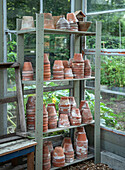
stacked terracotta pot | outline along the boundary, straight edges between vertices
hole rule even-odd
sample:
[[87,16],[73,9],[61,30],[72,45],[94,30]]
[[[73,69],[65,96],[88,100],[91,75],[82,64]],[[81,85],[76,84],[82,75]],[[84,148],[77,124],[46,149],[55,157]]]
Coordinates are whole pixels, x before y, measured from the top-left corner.
[[53,149],[53,145],[51,141],[44,141],[44,144],[48,146],[49,151],[52,157]]
[[70,125],[69,118],[68,120],[68,115],[66,114],[60,114],[59,117],[58,127],[69,127]]
[[90,61],[88,60],[84,60],[85,67],[84,68],[84,74],[85,78],[90,78],[91,76],[91,68]]
[[65,156],[63,150],[63,148],[61,147],[55,147],[54,151],[53,152],[52,162],[54,167],[63,167],[65,164]]
[[76,158],[78,159],[82,159],[87,157],[88,149],[88,141],[86,137],[86,134],[83,132],[78,132],[78,134],[76,140]]
[[28,99],[26,106],[26,110],[27,120],[27,129],[30,130],[35,130],[35,107],[36,97],[34,96],[30,96]]
[[92,116],[91,111],[87,102],[88,101],[82,100],[80,104],[80,110],[82,118],[82,123],[83,123],[87,124],[92,122],[93,121],[93,117]]
[[70,117],[70,121],[71,125],[75,125],[73,126],[77,125],[80,125],[81,123],[81,115],[79,109],[75,107],[72,107],[72,109]]
[[50,80],[51,74],[50,66],[50,62],[48,58],[48,54],[46,53],[44,53],[44,80],[47,81],[45,80]]
[[55,60],[53,68],[53,79],[64,79],[64,68],[62,60]]
[[70,107],[69,98],[67,97],[61,97],[59,105],[59,113],[62,114],[60,113],[64,114],[68,114],[66,115],[70,116]]
[[74,138],[74,148],[76,151],[76,140],[79,132],[85,133],[86,134],[84,127],[78,127],[75,129]]
[[73,107],[76,107],[76,103],[74,97],[70,96],[69,98],[70,108],[70,114],[71,112]]
[[69,22],[70,26],[70,30],[73,31],[78,31],[78,24],[77,23],[78,21],[74,13],[68,13],[67,15],[67,19]]
[[54,29],[54,23],[53,18],[51,13],[44,13],[44,28],[49,29]]
[[22,30],[30,29],[34,28],[34,20],[32,16],[23,16],[22,20],[21,29]]
[[47,106],[48,116],[48,128],[51,129],[57,128],[57,115],[56,110],[54,105],[50,104]]
[[73,75],[72,70],[71,68],[65,68],[64,71],[64,75],[65,79],[73,79]]
[[46,109],[45,104],[43,104],[43,132],[47,132],[48,130],[48,113]]
[[43,170],[49,170],[51,167],[51,155],[49,150],[48,145],[49,144],[45,143],[43,145]]
[[84,78],[84,61],[81,53],[75,53],[74,56],[72,65],[73,75],[74,73],[74,78],[78,79],[81,78],[81,79]]
[[30,81],[33,80],[33,70],[32,63],[30,62],[24,62],[24,64],[22,74],[22,80],[26,81]]
[[71,138],[67,137],[65,139],[64,137],[63,144],[62,145],[65,156],[65,161],[66,163],[70,163],[74,161],[74,152],[71,140]]

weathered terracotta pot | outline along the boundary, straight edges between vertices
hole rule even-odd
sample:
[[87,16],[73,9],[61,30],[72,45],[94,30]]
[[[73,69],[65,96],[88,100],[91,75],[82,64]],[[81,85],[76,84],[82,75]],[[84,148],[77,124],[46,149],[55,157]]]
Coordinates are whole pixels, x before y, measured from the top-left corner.
[[59,117],[58,127],[69,127],[70,125],[69,121],[68,116],[67,114],[60,114]]
[[64,68],[69,68],[70,66],[69,65],[69,61],[67,60],[62,60]]
[[55,71],[59,70],[57,71],[62,71],[62,69],[64,69],[63,63],[62,60],[56,60],[54,61],[53,70],[57,70]]
[[58,21],[62,16],[53,16],[54,26],[55,30],[56,29],[56,25]]
[[53,157],[52,162],[54,167],[61,167],[65,165],[65,156],[63,150],[63,148],[61,147],[55,147],[54,151],[53,152]]
[[88,21],[84,22],[86,21],[79,21],[78,24],[78,30],[81,31],[87,31],[92,23],[93,22]]
[[55,103],[48,103],[48,106],[46,107],[53,106],[55,107],[55,111],[56,110],[56,106]]
[[33,70],[32,63],[30,62],[24,62],[24,64],[22,74],[22,80],[26,81],[30,81],[33,80]]
[[88,147],[88,141],[86,137],[86,134],[83,132],[78,132],[78,134],[76,140],[76,158],[78,159],[82,159],[87,157]]
[[88,60],[84,60],[85,65],[84,70],[84,74],[85,78],[90,78],[91,76],[91,68],[90,61]]
[[51,157],[48,145],[48,142],[46,142],[48,141],[44,142],[43,147],[43,169],[45,170],[49,170],[51,167]]
[[69,107],[70,106],[69,99],[68,97],[61,97],[60,102],[60,106],[65,107]]
[[54,24],[53,20],[52,15],[51,13],[44,13],[44,28],[50,29],[54,29]]
[[79,109],[75,107],[72,107],[72,110],[70,116],[70,121],[71,125],[75,126],[76,125],[80,125],[81,123],[81,117]]
[[78,21],[74,13],[68,13],[67,15],[67,19],[69,22],[70,23],[74,23],[78,22]]
[[83,63],[84,61],[82,55],[82,53],[75,53],[74,55],[73,62]]
[[48,54],[46,53],[44,53],[44,81],[50,80],[51,74],[50,66],[50,62],[48,58]]
[[53,149],[53,145],[51,141],[44,141],[44,144],[48,146],[49,151],[52,155]]
[[71,68],[66,68],[65,67],[64,72],[65,79],[73,79],[73,75],[72,70]]
[[45,104],[43,104],[43,132],[47,132],[48,130],[48,112],[47,112]]
[[71,96],[69,97],[70,109],[70,113],[72,109],[72,107],[76,107],[76,105],[75,98]]
[[32,16],[23,16],[22,20],[21,29],[22,30],[30,29],[34,28],[34,21]]

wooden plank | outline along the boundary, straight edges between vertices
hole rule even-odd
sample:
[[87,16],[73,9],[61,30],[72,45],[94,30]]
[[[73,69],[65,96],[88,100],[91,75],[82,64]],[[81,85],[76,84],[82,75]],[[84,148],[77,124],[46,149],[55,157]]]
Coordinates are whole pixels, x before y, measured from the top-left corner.
[[14,140],[18,140],[22,138],[19,136],[12,136],[10,137],[6,137],[2,139],[0,139],[0,144],[6,143]]
[[26,128],[25,115],[24,108],[23,97],[22,90],[21,79],[20,72],[19,68],[15,68],[15,75],[16,85],[17,91],[18,105],[19,109],[20,123],[21,130],[22,132],[26,132]]
[[30,152],[32,153],[27,154],[27,170],[34,170],[34,152]]
[[33,146],[36,146],[38,144],[35,142],[30,140],[24,141],[25,140],[21,141],[20,139],[20,142],[17,142],[16,140],[15,145],[13,141],[11,145],[11,142],[10,144],[6,146],[2,146],[4,145],[3,143],[1,147],[0,145],[0,156],[3,156],[14,152],[19,151],[24,149],[29,148]]
[[3,68],[15,68],[20,66],[20,64],[16,62],[15,63],[11,62],[6,63],[4,62],[0,62],[0,69]]
[[[94,77],[92,77],[90,78],[75,79],[66,79],[58,80],[54,80],[52,79],[48,81],[43,81],[46,82],[67,82],[71,81],[84,80],[91,80],[96,78]],[[32,81],[22,81],[22,84],[27,85],[36,85],[36,81],[34,80]]]
[[36,150],[36,167],[35,165],[36,170],[42,170],[43,156],[43,86],[44,86],[43,82],[44,62],[44,15],[42,14],[37,14],[36,17],[36,133],[35,131],[36,136],[36,140],[38,144],[37,143]]
[[[94,158],[94,155],[92,154],[88,154],[87,158],[81,159],[82,160],[78,159],[75,159],[74,162],[70,163],[64,163],[66,164],[62,167],[66,167],[74,164],[79,163],[83,161],[84,161]],[[53,167],[49,170],[53,170],[60,169],[60,167]]]
[[100,163],[100,72],[101,66],[100,68],[101,62],[101,22],[96,22],[96,47],[95,64],[95,130],[94,134],[95,136],[94,140],[95,154],[95,164]]
[[[81,31],[74,31],[66,30],[52,29],[44,29],[45,34],[74,34],[84,36],[94,36],[97,34],[95,32],[91,32]],[[21,30],[17,31],[17,34],[21,34],[20,35],[22,34],[31,33],[36,33],[36,29],[38,28],[31,28],[33,29]]]
[[8,103],[17,101],[17,97],[4,97],[6,98],[0,99],[0,104]]

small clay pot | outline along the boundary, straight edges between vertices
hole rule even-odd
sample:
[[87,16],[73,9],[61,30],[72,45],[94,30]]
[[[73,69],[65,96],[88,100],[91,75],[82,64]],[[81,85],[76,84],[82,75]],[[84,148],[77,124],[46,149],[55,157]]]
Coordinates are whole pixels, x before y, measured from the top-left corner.
[[61,97],[60,102],[60,106],[65,107],[69,107],[70,105],[68,97]]
[[60,114],[59,119],[58,126],[61,127],[69,127],[70,125],[69,121],[68,116],[67,114]]
[[76,62],[83,63],[84,61],[81,53],[75,53],[74,55],[73,62]]
[[48,58],[48,53],[44,53],[44,63],[46,64],[50,64],[50,62]]
[[23,71],[33,71],[32,63],[30,62],[24,62],[23,69]]
[[68,13],[67,15],[67,19],[69,22],[70,23],[74,23],[78,22],[78,21],[74,13]]
[[51,13],[44,13],[44,28],[49,29],[54,29],[54,24],[53,20],[52,15]]
[[77,141],[81,142],[82,141],[86,141],[87,140],[86,135],[86,134],[82,132],[78,132]]
[[86,100],[81,100],[79,108],[81,110],[84,108],[89,108],[88,104]]
[[55,69],[59,71],[59,69],[64,69],[63,63],[62,60],[55,60],[54,62],[53,71]]
[[71,116],[72,118],[76,118],[77,119],[81,118],[80,111],[78,108],[74,107],[72,107]]
[[73,78],[73,76],[72,69],[70,68],[65,68],[64,71],[65,78],[68,78],[66,77],[71,78],[69,77]]
[[64,68],[69,68],[70,67],[69,64],[68,60],[62,60]]
[[69,102],[71,106],[72,107],[76,107],[76,105],[75,98],[71,96],[69,98]]
[[63,147],[65,143],[72,143],[71,140],[71,138],[70,137],[66,137],[63,139],[62,146]]
[[27,101],[26,108],[32,108],[30,107],[35,108],[36,96],[29,96]]
[[59,156],[63,157],[64,155],[63,149],[60,145],[60,147],[55,147],[53,154],[53,156],[57,157],[55,156],[57,156],[61,157]]
[[53,106],[47,106],[48,116],[56,116],[57,115],[56,112],[55,107]]

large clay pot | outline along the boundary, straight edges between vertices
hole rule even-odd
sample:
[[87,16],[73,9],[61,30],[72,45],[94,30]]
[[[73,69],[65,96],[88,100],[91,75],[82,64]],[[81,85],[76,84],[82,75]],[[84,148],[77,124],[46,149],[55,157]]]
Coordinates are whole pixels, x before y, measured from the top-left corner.
[[32,16],[23,16],[22,20],[21,29],[22,30],[30,29],[34,28],[34,21]]

